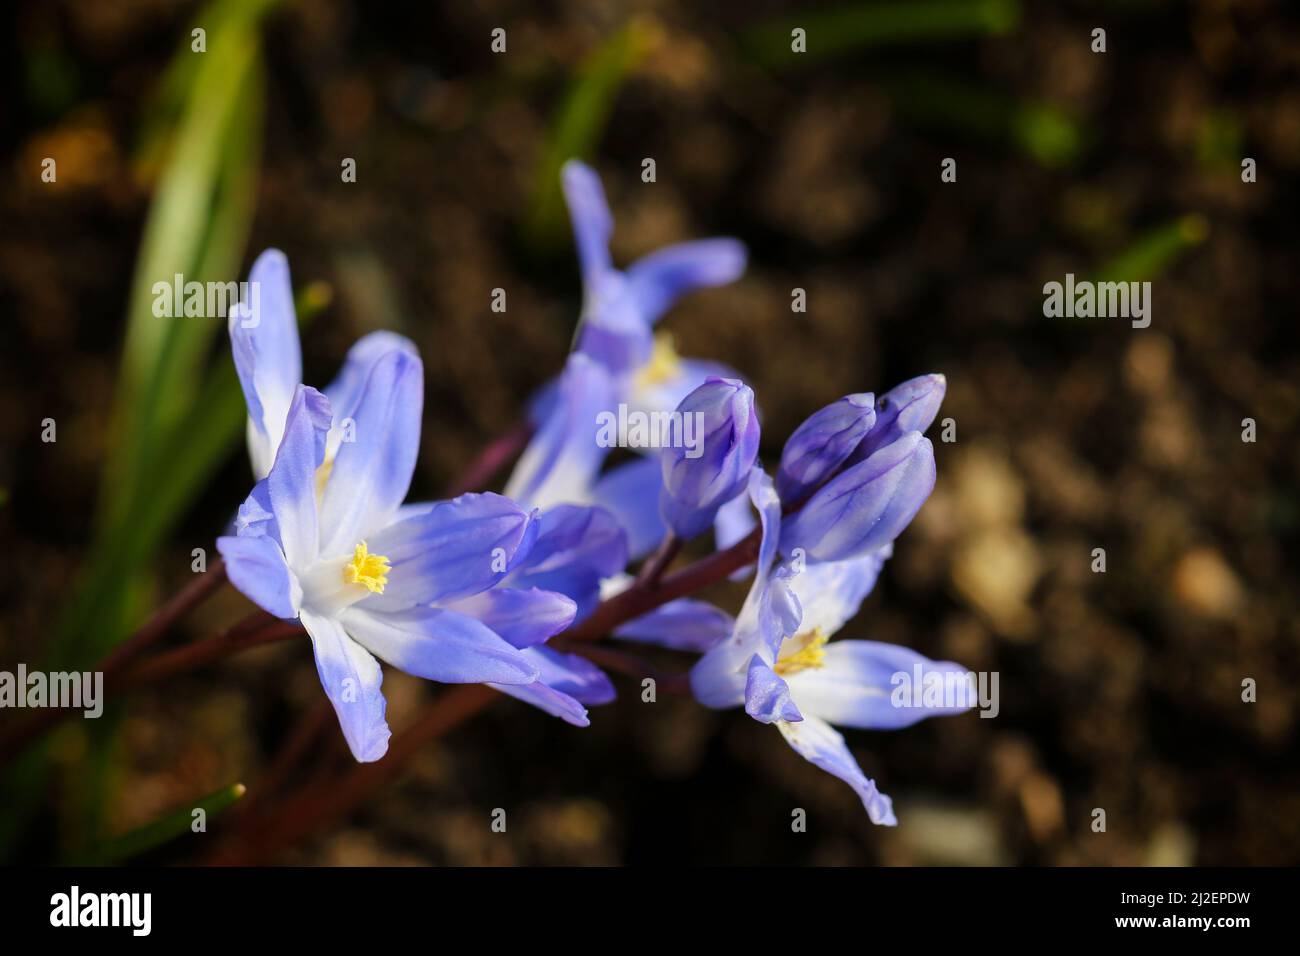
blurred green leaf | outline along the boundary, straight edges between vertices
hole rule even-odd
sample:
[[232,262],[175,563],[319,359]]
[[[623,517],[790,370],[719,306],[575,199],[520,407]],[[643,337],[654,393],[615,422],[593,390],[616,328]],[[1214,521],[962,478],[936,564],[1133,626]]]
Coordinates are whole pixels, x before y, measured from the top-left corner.
[[202,810],[205,818],[210,818],[222,812],[244,796],[246,789],[242,783],[236,783],[203,797],[192,805],[181,808],[137,829],[102,843],[73,861],[79,865],[106,865],[130,860],[191,832],[197,810]]
[[80,83],[79,71],[76,63],[52,36],[31,45],[24,57],[26,97],[37,113],[48,118],[60,115],[75,103]]
[[1189,214],[1148,231],[1099,268],[1095,277],[1096,282],[1143,281],[1158,277],[1185,251],[1201,243],[1208,237],[1209,229],[1208,221],[1201,214]]
[[[213,473],[235,448],[244,432],[247,414],[243,394],[233,363],[223,356],[207,374],[194,405],[202,414],[175,424],[163,444],[162,459],[168,463],[165,481],[150,489],[144,499],[134,507],[129,556],[143,561],[167,535],[201,491]],[[308,323],[330,300],[329,285],[322,283],[311,283],[295,299],[300,324]]]
[[562,165],[571,158],[590,158],[606,126],[616,96],[626,77],[658,39],[660,29],[651,21],[637,18],[631,21],[602,44],[581,64],[552,122],[538,172],[528,230],[529,237],[535,245],[545,245],[555,241],[562,231],[564,205],[559,178]]
[[[187,42],[177,56],[187,67],[168,73],[190,78],[191,88],[184,97],[146,225],[128,308],[128,328],[115,404],[114,433],[101,501],[98,532],[79,592],[67,611],[53,655],[56,664],[85,664],[119,641],[134,622],[123,599],[126,581],[149,563],[155,551],[197,491],[196,462],[210,469],[228,431],[219,404],[209,417],[197,394],[212,337],[225,325],[223,317],[158,317],[153,314],[154,284],[180,274],[188,281],[228,281],[238,272],[255,207],[264,95],[258,20],[271,0],[220,0],[197,19],[208,28],[207,53],[192,53]],[[176,454],[176,430],[185,429],[187,441],[211,451],[198,459]]]
[[122,774],[116,735],[121,716],[119,708],[109,708],[99,719],[79,722],[66,729],[64,744],[59,753],[59,777],[64,783],[57,795],[59,818],[58,832],[61,855],[66,854],[69,849],[85,847],[97,838],[109,809],[103,795],[111,791]]
[[[206,53],[191,52],[188,29],[146,124],[161,163],[132,284],[121,370],[114,399],[113,426],[95,536],[76,588],[48,647],[47,666],[54,670],[88,667],[128,633],[146,612],[156,551],[243,431],[244,409],[234,372],[228,361],[205,376],[204,369],[214,336],[225,327],[224,317],[158,318],[153,313],[153,284],[180,274],[188,281],[230,281],[238,276],[256,203],[265,84],[261,55],[260,20],[276,0],[217,0],[201,10],[194,21],[207,31]],[[44,740],[5,771],[0,848],[11,842],[48,795],[51,743]],[[76,774],[78,806],[103,809],[105,789],[116,776],[111,761],[112,721],[106,719],[86,743]],[[84,832],[64,834],[75,844],[94,838],[97,816],[91,814]]]
[[[901,0],[887,3],[859,3],[826,9],[816,9],[780,17],[753,27],[743,35],[741,47],[753,59],[764,66],[789,69],[879,46],[935,41],[1008,32],[1015,26],[1020,16],[1018,0]],[[792,30],[804,29],[806,38],[806,52],[797,53],[792,50]]]
[[[238,30],[238,21],[260,14],[257,5],[244,2],[215,2],[206,7],[180,38],[160,82],[156,85],[140,118],[140,129],[135,158],[138,169],[152,182],[167,157],[167,151],[195,84],[198,72],[204,61],[203,56],[192,53],[192,29],[202,25],[209,36],[222,40],[233,29]],[[261,4],[267,8],[275,0]]]
[[0,850],[10,847],[20,837],[34,807],[41,797],[48,776],[50,740],[46,738],[38,741],[7,764],[0,779],[4,785],[0,792],[0,805],[5,806],[5,812],[0,813]]
[[971,134],[992,143],[1014,148],[1046,167],[1059,167],[1072,162],[1084,146],[1085,134],[1079,124],[1061,109],[1046,103],[1018,101],[996,90],[976,88],[966,81],[917,72],[887,77],[879,82],[904,120],[946,131],[954,130]]
[[[162,459],[168,463],[165,480],[149,490],[133,509],[129,532],[109,536],[114,543],[96,551],[91,563],[104,565],[105,571],[98,576],[90,603],[102,607],[114,606],[125,621],[139,616],[123,612],[117,600],[127,594],[120,575],[112,573],[113,566],[138,566],[147,561],[201,491],[215,469],[219,468],[243,435],[247,415],[243,395],[233,363],[222,360],[209,371],[194,404],[201,413],[174,426],[163,443]],[[295,300],[300,324],[306,324],[328,304],[332,294],[327,283],[310,283]]]
[[1027,154],[1044,167],[1057,167],[1065,165],[1072,161],[1081,148],[1082,139],[1078,125],[1059,109],[1044,103],[1027,103],[1021,105],[1011,113],[1010,130],[1013,141]]
[[[224,317],[158,317],[153,314],[154,284],[179,274],[198,282],[229,279],[240,259],[252,211],[258,154],[257,139],[263,98],[257,18],[266,6],[265,0],[225,0],[246,14],[223,22],[221,29],[209,34],[206,54],[182,53],[200,61],[147,220],[128,308],[128,327],[115,407],[115,440],[102,516],[109,524],[124,517],[128,504],[146,475],[158,433],[154,425],[187,412],[204,346],[224,323]],[[214,265],[230,270],[216,275],[203,272]]]
[[1202,117],[1198,123],[1196,147],[1198,163],[1204,168],[1237,170],[1244,153],[1245,131],[1242,121],[1234,114],[1224,111],[1211,111]]

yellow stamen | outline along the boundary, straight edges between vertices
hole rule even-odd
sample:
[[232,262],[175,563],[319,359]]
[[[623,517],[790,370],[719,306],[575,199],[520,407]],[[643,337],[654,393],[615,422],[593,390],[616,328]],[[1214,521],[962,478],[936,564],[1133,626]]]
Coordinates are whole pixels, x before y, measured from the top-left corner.
[[777,674],[787,676],[808,669],[816,669],[824,666],[825,652],[823,648],[829,639],[819,627],[788,640],[774,668]]
[[387,583],[387,575],[391,568],[388,557],[376,554],[370,554],[365,541],[361,541],[356,547],[352,561],[343,570],[344,581],[350,584],[360,584],[373,593],[383,593]]
[[666,332],[657,332],[654,337],[651,359],[637,372],[637,383],[642,386],[653,386],[672,380],[680,373],[680,358],[674,346],[672,336]]

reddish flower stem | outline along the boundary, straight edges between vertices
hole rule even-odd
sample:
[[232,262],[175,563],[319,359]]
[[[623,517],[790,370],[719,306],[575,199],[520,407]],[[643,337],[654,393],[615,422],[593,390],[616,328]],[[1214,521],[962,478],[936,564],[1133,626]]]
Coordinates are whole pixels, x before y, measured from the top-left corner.
[[131,688],[171,677],[217,661],[242,650],[301,636],[305,633],[299,622],[279,619],[259,610],[249,615],[230,628],[204,639],[168,652],[156,655],[138,664],[123,674],[120,683]]
[[519,455],[532,437],[533,429],[528,422],[520,422],[486,446],[464,471],[448,486],[447,495],[453,497],[466,492],[481,490],[506,463]]
[[[398,775],[422,747],[470,719],[499,697],[484,685],[456,685],[440,694],[415,724],[391,737],[388,753],[379,762],[354,765],[339,778],[329,781],[313,780],[259,819],[249,812],[258,796],[253,794],[242,815],[243,823],[236,834],[204,862],[213,865],[249,865],[268,859],[359,807],[375,792]],[[672,694],[689,694],[689,683],[686,673],[664,673],[631,654],[604,647],[583,644],[562,648],[584,656],[603,667],[637,678],[654,677],[657,689]],[[264,799],[281,780],[273,769],[262,782]],[[295,761],[308,741],[285,747],[285,752],[293,751]]]
[[[106,687],[115,685],[124,670],[146,650],[171,630],[180,619],[217,591],[228,580],[223,560],[218,559],[209,569],[192,580],[165,604],[139,629],[119,644],[90,671],[103,673]],[[0,737],[0,763],[5,762],[33,741],[54,728],[69,716],[81,712],[75,709],[48,708],[40,711],[23,721],[11,725],[8,732]]]
[[564,642],[595,640],[607,634],[620,625],[636,618],[670,601],[693,593],[725,579],[731,574],[756,560],[761,540],[761,530],[755,529],[750,535],[730,548],[716,552],[676,572],[665,576],[652,588],[636,582],[624,591],[602,602],[589,616],[560,635]]
[[653,588],[681,549],[683,542],[675,533],[669,530],[658,547],[650,557],[646,559],[636,578],[636,584],[646,588]]
[[236,816],[241,821],[254,820],[267,799],[277,793],[288,781],[292,772],[309,753],[313,745],[333,724],[334,712],[329,700],[323,697],[318,703],[299,718],[294,729],[285,739],[265,772],[261,774],[248,798],[236,807]]
[[[263,821],[244,813],[247,824],[207,862],[226,864],[247,862],[285,848],[353,809],[400,772],[422,746],[475,715],[498,696],[484,685],[462,685],[447,689],[416,723],[391,739],[388,754],[379,762],[358,765],[327,787],[316,781],[289,797]],[[631,587],[598,605],[591,615],[556,638],[556,645],[635,678],[653,677],[666,693],[690,693],[686,673],[662,673],[630,653],[588,645],[620,626],[670,601],[719,582],[756,560],[762,536],[757,528],[748,537],[677,572],[661,577],[683,543],[668,535]],[[126,670],[127,666],[190,609],[213,592],[227,577],[220,563],[198,581],[192,582],[100,666],[114,675],[113,684],[134,688],[212,663],[238,651],[299,636],[304,631],[298,622],[283,621],[258,610],[227,630],[190,645],[155,656]],[[525,446],[532,429],[523,423],[488,446],[448,491],[452,495],[480,487]],[[279,786],[321,728],[317,710],[286,745],[268,773],[264,795]],[[0,741],[0,757],[14,751],[46,728],[42,726]],[[64,712],[46,711],[41,714],[45,726],[58,721]]]
[[103,672],[107,678],[137,658],[145,650],[170,630],[182,617],[217,591],[228,579],[224,562],[220,557],[205,573],[199,575],[174,596],[128,639],[120,643],[101,663],[97,669]]
[[[338,780],[325,784],[312,782],[277,806],[276,811],[260,821],[253,821],[224,848],[206,862],[221,865],[248,865],[268,858],[356,808],[400,771],[423,745],[470,718],[495,698],[491,690],[483,685],[459,685],[440,696],[414,726],[392,737],[387,755],[376,763],[358,765]],[[654,588],[636,582],[625,591],[601,603],[589,617],[552,640],[558,648],[587,657],[602,666],[637,678],[654,677],[658,688],[670,693],[690,693],[687,673],[663,674],[630,653],[590,644],[614,628],[669,601],[718,582],[756,560],[762,533],[757,529],[739,543],[663,578]]]
[[[192,583],[98,668],[105,671],[106,686],[132,688],[177,675],[217,661],[239,651],[300,636],[304,631],[299,623],[275,618],[259,610],[225,631],[186,646],[154,656],[132,667],[126,666],[175,622],[181,614],[215,589],[220,580]],[[619,626],[661,605],[718,582],[756,560],[761,537],[758,529],[733,547],[715,553],[661,579],[652,586],[639,582],[597,606],[591,615],[559,636],[560,644],[597,640]],[[7,758],[74,711],[44,710],[0,740],[0,759]],[[224,569],[220,566],[207,573],[224,579]]]
[[[670,601],[719,582],[756,559],[761,538],[757,528],[751,535],[726,550],[717,552],[663,578],[653,587],[635,583],[626,590],[600,603],[589,616],[553,639],[559,645],[599,639],[617,627]],[[301,635],[304,631],[298,622],[280,620],[258,610],[230,629],[195,643],[148,659],[123,675],[122,684],[132,687],[169,677],[216,661],[247,648],[289,639]]]
[[665,672],[636,655],[607,646],[584,642],[567,643],[556,638],[556,649],[581,656],[604,668],[638,680],[654,678],[657,690],[676,695],[689,695],[689,672]]
[[486,685],[453,685],[443,691],[417,722],[391,738],[387,754],[377,762],[356,765],[326,786],[310,785],[289,796],[279,803],[274,814],[249,825],[245,835],[220,848],[203,862],[212,865],[248,865],[278,852],[343,816],[364,802],[366,798],[396,776],[410,759],[426,745],[470,718],[500,697]]

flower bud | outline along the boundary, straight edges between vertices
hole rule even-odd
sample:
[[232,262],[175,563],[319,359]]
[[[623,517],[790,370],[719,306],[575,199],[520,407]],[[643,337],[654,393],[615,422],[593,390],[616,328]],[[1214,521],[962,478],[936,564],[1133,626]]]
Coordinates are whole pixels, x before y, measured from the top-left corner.
[[847,465],[855,465],[910,432],[923,433],[934,420],[946,392],[946,378],[941,374],[929,374],[910,379],[887,392],[877,400],[875,422],[859,446],[847,460]]
[[910,432],[872,454],[867,459],[846,469],[812,495],[802,508],[782,523],[781,550],[788,555],[796,548],[802,548],[809,561],[839,561],[869,553],[892,542],[910,522],[933,489],[936,477],[933,446],[917,432]]
[[858,446],[872,428],[877,416],[873,394],[859,393],[846,396],[814,413],[797,428],[785,444],[776,477],[776,487],[781,500],[787,504],[795,503],[831,476]]
[[660,497],[661,516],[676,535],[684,539],[693,537],[709,527],[720,507],[743,491],[757,457],[760,432],[752,390],[739,380],[711,377],[682,400],[675,413],[675,441],[661,452],[663,487]]

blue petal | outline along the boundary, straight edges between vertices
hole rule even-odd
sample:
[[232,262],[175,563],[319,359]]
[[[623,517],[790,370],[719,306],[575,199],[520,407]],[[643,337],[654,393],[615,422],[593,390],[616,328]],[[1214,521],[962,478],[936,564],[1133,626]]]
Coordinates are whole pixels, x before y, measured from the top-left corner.
[[870,430],[849,458],[847,463],[850,467],[911,432],[924,433],[936,416],[946,392],[946,378],[940,374],[930,374],[917,377],[900,384],[877,399],[875,420]]
[[802,609],[802,625],[805,630],[820,629],[827,638],[836,633],[857,614],[863,601],[873,589],[883,564],[892,552],[892,544],[863,556],[842,561],[807,564],[800,573],[791,577],[791,588]]
[[914,431],[924,432],[933,421],[946,393],[946,377],[941,374],[927,374],[904,382],[881,397],[878,407],[881,419],[893,418],[899,434]]
[[759,604],[758,629],[761,640],[759,652],[765,655],[765,659],[775,659],[784,640],[800,631],[804,620],[804,613],[799,599],[790,586],[791,574],[789,567],[782,565],[772,574]]
[[866,554],[891,543],[915,516],[935,485],[935,466],[932,444],[913,431],[839,474],[810,497],[807,503],[784,522],[781,545],[783,552],[791,555],[796,547],[803,549],[809,561],[841,561]]
[[703,601],[682,598],[669,602],[618,627],[612,634],[619,639],[654,645],[680,651],[703,653],[727,637],[734,626],[734,619],[724,611]]
[[891,799],[879,791],[874,782],[865,776],[849,750],[842,736],[829,725],[816,717],[806,716],[804,720],[797,722],[781,722],[777,725],[792,748],[811,763],[848,783],[858,794],[872,822],[878,825],[894,826],[898,823],[893,812]]
[[750,659],[757,653],[772,655],[771,644],[773,637],[767,624],[771,618],[772,599],[768,585],[772,562],[775,557],[781,529],[781,505],[770,478],[758,467],[750,475],[748,491],[751,501],[759,513],[762,532],[757,569],[747,597],[730,635],[710,649],[692,669],[690,679],[693,696],[706,706],[720,708],[735,706],[743,702],[746,673]]
[[291,568],[302,569],[314,562],[319,552],[319,539],[316,494],[316,472],[323,461],[331,417],[328,400],[313,388],[298,385],[285,422],[284,434],[266,482],[266,498],[273,513],[287,562]]
[[524,451],[505,489],[506,495],[528,506],[542,508],[564,503],[581,503],[587,500],[608,449],[597,445],[598,414],[611,408],[613,392],[609,374],[592,359],[578,352],[570,356],[560,382],[556,400],[548,416]]
[[561,181],[573,228],[579,261],[584,281],[588,283],[611,267],[609,244],[613,229],[613,221],[599,177],[590,167],[576,160],[570,160],[562,166]]
[[267,478],[256,483],[248,498],[240,505],[233,526],[235,533],[242,537],[253,537],[268,536],[280,546],[279,531],[272,508]]
[[789,505],[798,502],[832,475],[854,452],[876,422],[875,398],[870,392],[849,395],[819,410],[799,425],[787,441],[783,449],[776,478],[776,486],[782,501]]
[[781,503],[775,491],[772,480],[760,469],[755,469],[750,478],[748,493],[752,504],[758,511],[762,530],[758,564],[760,569],[765,570],[770,567],[779,547],[781,526]]
[[692,694],[698,702],[709,708],[724,709],[739,706],[745,703],[745,694],[748,672],[742,667],[735,665],[731,659],[735,655],[716,653],[726,642],[715,646],[712,652],[704,655],[690,671],[690,685]]
[[762,723],[773,723],[779,721],[801,721],[802,716],[792,697],[786,681],[779,675],[759,656],[755,655],[751,660],[746,679],[745,698],[745,710],[752,717]]
[[629,291],[639,304],[639,310],[646,324],[654,324],[676,300],[694,289],[724,285],[734,281],[744,272],[747,256],[745,246],[737,240],[728,238],[715,238],[680,243],[663,248],[640,259],[626,270]]
[[269,535],[254,536],[224,536],[217,539],[217,547],[225,562],[228,576],[237,589],[261,608],[274,616],[286,619],[297,618],[303,592],[296,577],[286,563],[284,555],[278,544]]
[[627,534],[628,544],[627,560],[633,561],[645,556],[662,540],[667,529],[656,506],[662,484],[661,465],[656,457],[634,459],[611,469],[598,480],[592,493],[593,502],[611,512]]
[[770,667],[783,640],[797,631],[800,621],[798,603],[788,591],[782,568],[758,590],[752,590],[730,635],[713,646],[690,671],[690,684],[693,696],[701,703],[711,708],[727,708],[746,703],[754,660],[766,662],[764,666]]
[[250,423],[250,454],[257,477],[264,477],[270,469],[275,449],[281,438],[285,418],[296,387],[302,378],[301,352],[287,259],[278,249],[268,249],[257,258],[250,272],[251,301],[231,310],[227,323],[234,361],[248,410]]
[[380,759],[386,752],[390,731],[385,719],[386,702],[381,690],[382,670],[373,656],[350,637],[337,620],[302,612],[302,622],[312,640],[319,678],[327,695],[334,707],[345,737],[354,756],[360,762],[370,762]]
[[538,522],[538,533],[529,553],[517,566],[507,582],[513,587],[535,587],[567,595],[577,603],[577,620],[585,617],[600,599],[600,581],[623,570],[627,562],[626,534],[611,514],[602,508],[560,504],[541,513]]
[[514,646],[521,649],[542,643],[567,628],[576,617],[577,605],[572,599],[560,593],[534,588],[527,589],[500,587],[485,591],[451,605],[452,609],[477,619]]
[[711,378],[684,399],[676,411],[683,415],[693,415],[702,425],[702,441],[692,447],[668,446],[660,452],[663,481],[659,509],[666,522],[680,538],[689,539],[711,527],[718,509],[744,491],[756,463],[760,434],[752,390],[739,380]]
[[323,391],[330,401],[335,417],[335,426],[345,419],[354,418],[375,363],[386,354],[393,351],[401,351],[418,360],[418,351],[413,343],[405,337],[389,331],[376,331],[363,336],[350,349],[336,379]]
[[[635,412],[655,413],[674,411],[685,396],[712,377],[739,378],[739,373],[729,366],[715,361],[690,358],[677,358],[675,370],[666,378],[644,376],[640,373],[644,364],[644,355],[639,362],[631,362],[620,357],[610,358],[607,348],[593,347],[582,351],[610,371],[620,370],[634,372],[620,379],[617,398],[625,399],[629,415]],[[557,375],[537,389],[528,401],[527,419],[535,428],[546,422],[558,399],[560,379]],[[641,354],[653,340],[649,335],[632,334],[632,342],[618,345],[615,350],[622,356],[629,353]]]
[[[719,509],[714,521],[715,546],[717,550],[725,550],[740,542],[753,531],[757,524],[748,494],[738,495]],[[751,572],[754,566],[750,565],[733,572],[728,579],[732,581],[743,581]]]
[[740,542],[750,534],[757,525],[750,499],[746,493],[735,497],[720,508],[714,524],[715,542],[717,550],[725,550]]
[[482,592],[503,580],[535,536],[533,515],[499,494],[464,494],[455,499],[434,504],[428,510],[401,519],[369,536],[366,542],[370,552],[388,557],[391,567],[385,592],[364,597],[362,603],[370,609],[394,611],[417,604],[451,601]]
[[677,362],[675,371],[666,378],[648,377],[639,374],[632,376],[627,401],[629,414],[640,411],[648,414],[674,411],[687,395],[713,377],[735,379],[741,378],[735,370],[719,362],[689,358],[679,358]]
[[524,654],[474,618],[443,608],[421,607],[394,613],[373,612],[354,605],[341,614],[342,623],[358,642],[381,659],[409,674],[446,683],[528,683],[538,676],[538,668]]
[[612,702],[616,697],[616,691],[608,676],[597,666],[585,658],[574,654],[564,653],[548,647],[534,647],[525,652],[527,658],[538,667],[538,679],[553,689],[568,695],[586,705],[597,706]]
[[529,424],[535,429],[541,426],[550,416],[559,398],[560,375],[551,378],[536,390],[528,400],[527,405],[526,417]]
[[587,301],[576,336],[577,354],[584,354],[615,375],[633,372],[646,364],[653,352],[653,336],[641,315],[636,304],[626,293],[626,283],[621,274],[610,272],[588,288]]
[[[875,642],[847,640],[828,643],[822,667],[798,672],[789,678],[790,689],[805,711],[835,724],[868,729],[895,729],[906,727],[928,717],[963,713],[978,703],[970,672],[956,663],[932,661],[905,647]],[[927,704],[923,696],[926,684],[932,681],[949,691],[939,703]]]
[[321,506],[322,553],[328,555],[351,553],[360,540],[388,523],[407,494],[419,448],[423,393],[423,375],[420,360],[404,350],[388,351],[374,362],[354,412],[355,427],[354,440],[342,442],[324,489]]
[[587,727],[590,723],[586,708],[578,701],[569,695],[556,690],[538,680],[531,683],[511,685],[501,684],[490,684],[493,688],[542,710],[550,715],[559,717],[575,727]]
[[605,673],[584,658],[543,647],[535,647],[523,652],[529,660],[537,665],[539,672],[538,679],[530,684],[516,685],[493,685],[499,690],[577,726],[584,727],[590,724],[584,704],[593,706],[607,703],[615,699],[615,690]]

